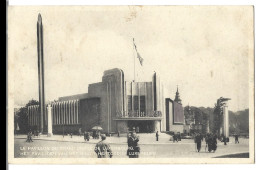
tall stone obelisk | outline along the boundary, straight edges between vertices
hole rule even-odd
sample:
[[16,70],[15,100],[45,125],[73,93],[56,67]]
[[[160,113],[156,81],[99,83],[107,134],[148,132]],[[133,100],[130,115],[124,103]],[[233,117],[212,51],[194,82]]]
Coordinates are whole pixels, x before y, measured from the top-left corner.
[[43,32],[42,19],[41,14],[38,14],[37,29],[37,44],[38,62],[38,74],[39,92],[39,123],[38,128],[41,134],[43,131],[43,115],[45,115],[46,108],[45,107],[45,101],[44,84],[44,66],[43,49]]

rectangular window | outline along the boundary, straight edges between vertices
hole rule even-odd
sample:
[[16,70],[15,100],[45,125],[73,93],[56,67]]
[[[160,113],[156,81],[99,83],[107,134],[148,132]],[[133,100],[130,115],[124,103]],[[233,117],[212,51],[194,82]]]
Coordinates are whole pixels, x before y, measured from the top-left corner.
[[145,112],[146,108],[145,101],[145,96],[140,96],[140,112]]
[[138,96],[134,96],[134,111],[138,111],[139,105]]
[[128,104],[128,111],[129,113],[132,109],[132,96],[130,95],[129,94],[127,98]]

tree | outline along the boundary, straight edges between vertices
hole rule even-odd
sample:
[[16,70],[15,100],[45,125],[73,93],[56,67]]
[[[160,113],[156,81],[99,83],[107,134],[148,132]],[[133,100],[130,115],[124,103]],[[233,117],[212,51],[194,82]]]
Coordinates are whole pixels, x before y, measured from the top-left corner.
[[21,107],[16,116],[17,119],[14,120],[17,121],[19,125],[20,131],[20,133],[27,133],[29,129],[28,120],[28,107],[34,105],[39,105],[39,102],[33,99],[29,101],[25,106],[26,107]]

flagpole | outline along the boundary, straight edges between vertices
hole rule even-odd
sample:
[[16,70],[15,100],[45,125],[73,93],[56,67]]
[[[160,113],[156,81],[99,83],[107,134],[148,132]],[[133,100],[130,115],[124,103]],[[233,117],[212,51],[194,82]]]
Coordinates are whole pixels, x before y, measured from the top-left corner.
[[135,61],[134,48],[135,50],[134,41],[134,37],[133,39],[133,51],[134,63],[134,83],[135,81]]

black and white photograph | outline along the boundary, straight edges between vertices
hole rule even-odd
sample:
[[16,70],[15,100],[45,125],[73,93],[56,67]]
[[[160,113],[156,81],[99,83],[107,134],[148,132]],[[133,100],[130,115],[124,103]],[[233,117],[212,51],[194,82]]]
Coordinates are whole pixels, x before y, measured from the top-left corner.
[[88,164],[93,163],[133,164],[140,163],[254,163],[255,153],[254,132],[254,6],[8,6],[8,32],[7,37],[8,49],[8,154],[10,163]]

